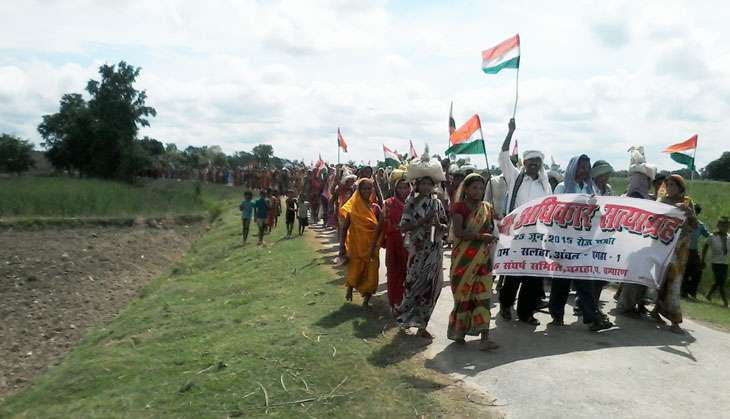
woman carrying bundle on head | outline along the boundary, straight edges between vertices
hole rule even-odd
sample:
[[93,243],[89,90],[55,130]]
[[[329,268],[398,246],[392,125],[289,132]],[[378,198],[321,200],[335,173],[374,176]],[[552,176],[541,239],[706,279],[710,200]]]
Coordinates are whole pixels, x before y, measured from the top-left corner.
[[463,344],[467,335],[481,337],[481,350],[497,349],[498,345],[488,339],[491,316],[490,310],[492,287],[492,255],[491,248],[498,238],[494,233],[494,211],[490,204],[482,200],[485,190],[486,180],[478,174],[473,173],[465,177],[455,195],[455,201],[451,208],[453,233],[455,241],[451,259],[451,288],[454,300],[454,307],[449,318],[447,338]]
[[371,244],[375,239],[380,209],[377,204],[370,203],[373,192],[373,180],[363,178],[358,181],[356,190],[351,197],[340,209],[340,214],[343,219],[339,256],[348,261],[346,279],[347,290],[346,301],[352,301],[353,295],[353,289],[357,289],[363,297],[363,306],[368,306],[370,299],[377,289],[378,279],[379,261],[378,257],[372,257],[370,250]]
[[411,327],[419,328],[417,335],[429,339],[433,337],[425,330],[441,291],[443,280],[443,246],[442,239],[444,232],[448,229],[446,212],[440,200],[433,196],[435,186],[446,179],[439,163],[430,161],[427,147],[421,161],[409,164],[407,175],[407,179],[415,181],[415,195],[410,196],[406,202],[400,224],[401,231],[405,233],[405,245],[409,252],[408,267],[405,284],[405,291],[402,303],[397,309],[397,322],[403,331]]
[[666,179],[660,193],[660,202],[678,207],[685,213],[686,219],[672,257],[666,272],[664,281],[658,291],[655,307],[651,315],[658,323],[665,324],[662,315],[671,321],[671,331],[675,333],[684,333],[679,325],[682,321],[682,314],[680,305],[681,287],[683,277],[689,255],[689,247],[690,235],[697,226],[693,200],[686,193],[686,188],[684,180],[680,175],[673,174]]

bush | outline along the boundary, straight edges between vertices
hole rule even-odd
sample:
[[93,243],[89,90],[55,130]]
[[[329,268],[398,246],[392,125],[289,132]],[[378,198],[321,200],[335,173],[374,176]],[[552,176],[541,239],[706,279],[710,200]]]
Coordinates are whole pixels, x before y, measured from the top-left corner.
[[8,134],[2,134],[0,137],[0,171],[19,174],[35,166],[31,153],[33,149],[33,145],[29,142]]

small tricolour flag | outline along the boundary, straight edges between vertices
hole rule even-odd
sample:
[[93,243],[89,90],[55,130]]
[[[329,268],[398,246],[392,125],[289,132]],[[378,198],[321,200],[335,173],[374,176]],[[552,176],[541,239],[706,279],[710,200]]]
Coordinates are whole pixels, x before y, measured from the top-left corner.
[[482,71],[487,74],[495,74],[505,68],[519,68],[520,60],[520,38],[518,33],[516,35],[504,41],[492,48],[482,51]]
[[383,150],[385,162],[388,165],[392,167],[397,167],[400,165],[400,161],[399,157],[396,152],[393,151],[384,145],[383,146]]
[[472,135],[481,128],[479,116],[475,114],[468,120],[458,129],[453,132],[450,136],[450,142],[452,145],[461,143],[466,141],[471,138]]
[[682,153],[683,151],[696,150],[697,147],[698,135],[696,134],[687,140],[670,146],[662,151],[666,153],[671,153],[670,155],[671,159],[680,164],[686,165],[690,170],[694,170],[694,157],[684,153]]
[[413,142],[409,140],[410,145],[409,152],[409,156],[408,154],[409,160],[415,159],[419,156],[418,155],[415,148],[412,143]]
[[337,133],[338,147],[343,149],[346,153],[348,149],[348,148],[347,144],[342,136],[340,132],[340,130],[338,127]]

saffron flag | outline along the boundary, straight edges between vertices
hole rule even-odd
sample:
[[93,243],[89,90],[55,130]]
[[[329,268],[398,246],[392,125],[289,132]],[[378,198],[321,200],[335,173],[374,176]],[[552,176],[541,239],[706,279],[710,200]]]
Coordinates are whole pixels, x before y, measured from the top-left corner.
[[516,35],[504,41],[492,48],[482,51],[482,69],[485,74],[495,74],[505,68],[519,68],[520,60],[520,38],[518,33]]
[[383,150],[385,162],[388,165],[392,167],[398,167],[400,164],[400,160],[397,154],[384,145],[383,146]]
[[409,154],[409,160],[415,159],[419,156],[418,155],[412,143],[412,141],[409,141],[410,145]]
[[470,138],[475,132],[481,128],[479,116],[475,114],[468,120],[458,129],[453,132],[450,136],[450,141],[452,145],[464,142]]
[[663,150],[663,152],[668,153],[680,152],[683,151],[696,149],[697,145],[698,135],[696,134],[687,140],[670,146]]
[[340,130],[338,127],[337,133],[338,147],[342,148],[346,153],[348,148],[347,144],[342,136],[340,132]]

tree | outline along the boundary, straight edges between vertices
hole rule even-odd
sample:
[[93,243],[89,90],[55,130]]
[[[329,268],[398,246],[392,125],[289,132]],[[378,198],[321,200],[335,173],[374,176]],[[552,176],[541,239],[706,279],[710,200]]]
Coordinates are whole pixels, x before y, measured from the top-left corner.
[[19,174],[36,165],[32,158],[31,153],[34,147],[30,142],[8,134],[2,134],[0,137],[0,171]]
[[65,170],[77,170],[83,175],[88,174],[92,158],[91,151],[91,142],[93,141],[92,118],[86,102],[80,94],[66,94],[61,97],[59,113],[49,115],[44,115],[41,123],[38,127],[38,131],[45,140],[41,145],[47,150],[46,154],[50,162],[56,169]]
[[703,174],[706,178],[715,180],[730,181],[730,152],[724,152],[721,157],[713,161],[706,166],[703,171]]
[[43,120],[37,129],[43,138],[49,159],[55,167],[63,169],[74,169],[85,175],[132,180],[144,162],[145,147],[137,142],[137,134],[140,126],[149,126],[149,116],[156,116],[155,109],[146,105],[147,96],[145,91],[138,91],[133,86],[141,70],[122,61],[117,65],[102,65],[99,69],[101,80],[89,80],[86,89],[91,98],[87,103],[80,94],[67,94],[62,97],[59,113],[43,116]]
[[257,161],[262,165],[267,166],[270,162],[274,155],[273,148],[271,145],[265,144],[261,144],[256,146],[252,149],[252,153]]

